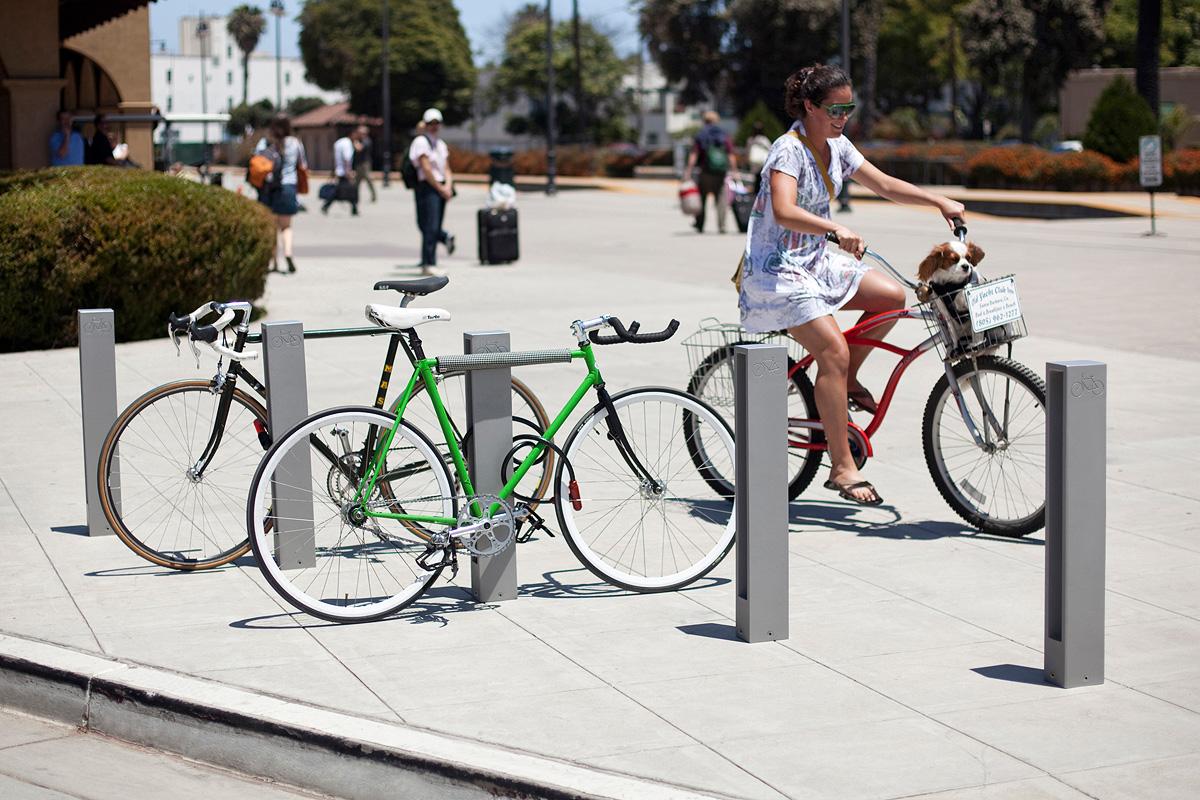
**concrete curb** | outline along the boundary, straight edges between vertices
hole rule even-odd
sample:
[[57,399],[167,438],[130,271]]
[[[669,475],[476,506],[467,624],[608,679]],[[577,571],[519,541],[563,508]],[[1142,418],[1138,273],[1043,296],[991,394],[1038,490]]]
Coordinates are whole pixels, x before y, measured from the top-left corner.
[[350,798],[434,797],[443,798],[514,798],[644,800],[698,800],[715,797],[660,783],[607,772],[482,743],[322,709],[147,666],[136,665],[35,640],[0,633],[0,705],[243,772]]

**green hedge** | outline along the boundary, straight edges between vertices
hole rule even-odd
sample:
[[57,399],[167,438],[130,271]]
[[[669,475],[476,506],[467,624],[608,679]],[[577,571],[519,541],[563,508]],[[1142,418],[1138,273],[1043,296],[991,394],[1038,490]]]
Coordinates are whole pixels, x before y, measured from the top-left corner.
[[117,337],[123,341],[162,336],[169,311],[188,311],[208,299],[257,299],[263,291],[275,234],[271,216],[262,205],[218,187],[204,186],[167,175],[107,167],[72,167],[0,175],[0,352],[66,346],[77,344],[76,309],[110,307],[116,312]]

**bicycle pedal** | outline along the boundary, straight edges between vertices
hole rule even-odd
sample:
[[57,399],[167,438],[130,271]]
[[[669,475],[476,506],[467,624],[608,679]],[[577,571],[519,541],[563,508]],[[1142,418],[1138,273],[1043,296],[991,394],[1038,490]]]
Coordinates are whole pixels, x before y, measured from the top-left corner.
[[[545,519],[538,514],[533,510],[526,507],[523,511],[521,518],[517,521],[517,531],[515,541],[518,543],[523,543],[529,541],[536,531],[543,531],[551,537],[556,537],[554,531],[547,527]],[[528,526],[528,530],[521,530],[527,522]]]

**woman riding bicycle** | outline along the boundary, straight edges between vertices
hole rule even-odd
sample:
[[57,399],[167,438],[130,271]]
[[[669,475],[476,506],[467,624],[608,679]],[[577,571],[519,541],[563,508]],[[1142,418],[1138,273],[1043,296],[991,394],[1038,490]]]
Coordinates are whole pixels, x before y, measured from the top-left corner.
[[[830,204],[851,174],[862,185],[890,201],[935,206],[947,220],[964,217],[964,205],[884,174],[863,157],[842,132],[855,105],[849,79],[839,67],[818,64],[800,69],[788,78],[785,87],[785,108],[796,119],[789,132],[775,141],[762,171],[761,188],[755,202],[747,235],[739,297],[742,325],[749,333],[785,330],[813,355],[819,370],[814,384],[816,404],[826,432],[847,429],[849,400],[872,414],[877,406],[869,391],[858,381],[857,373],[871,348],[864,346],[849,347],[832,314],[842,308],[864,312],[862,318],[903,307],[906,298],[900,285],[860,261],[867,246],[861,236],[830,219]],[[883,498],[857,471],[846,436],[826,435],[832,467],[825,487],[858,504],[879,505]],[[825,235],[835,233],[840,247],[853,257],[827,250]],[[887,323],[866,334],[881,339],[892,326]]]

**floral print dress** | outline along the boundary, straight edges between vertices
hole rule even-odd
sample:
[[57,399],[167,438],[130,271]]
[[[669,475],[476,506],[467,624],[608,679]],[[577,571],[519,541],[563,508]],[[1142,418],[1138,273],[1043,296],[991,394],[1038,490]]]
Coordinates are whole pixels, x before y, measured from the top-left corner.
[[[770,171],[777,170],[797,178],[797,206],[828,220],[832,201],[813,153],[796,137],[786,134],[775,141],[761,172],[763,179],[752,209],[746,239],[739,304],[742,324],[747,331],[758,333],[788,329],[833,313],[852,298],[869,267],[848,255],[828,247],[823,234],[805,234],[790,230],[776,222],[771,205]],[[836,196],[845,182],[866,160],[844,135],[828,141],[833,159],[828,171]],[[800,120],[791,127],[804,136],[805,130]]]

